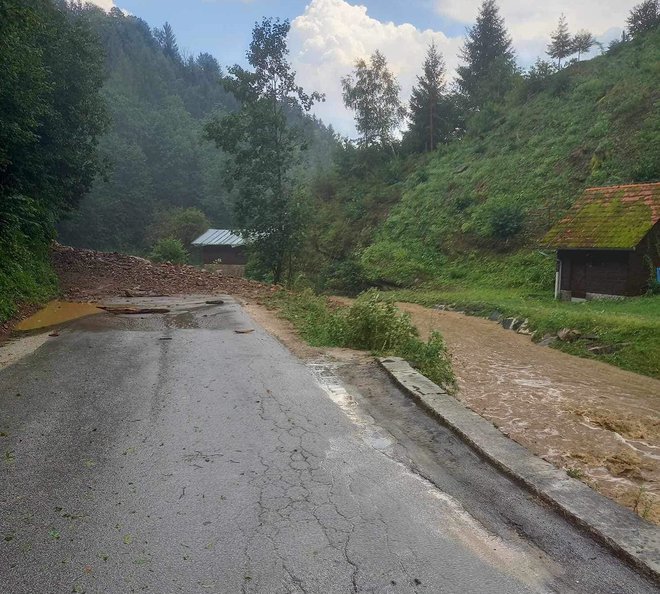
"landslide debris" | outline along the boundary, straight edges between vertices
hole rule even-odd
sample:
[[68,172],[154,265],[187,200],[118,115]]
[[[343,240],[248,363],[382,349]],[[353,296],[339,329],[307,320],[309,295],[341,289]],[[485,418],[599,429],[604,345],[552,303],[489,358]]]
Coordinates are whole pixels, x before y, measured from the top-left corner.
[[237,277],[227,275],[217,271],[209,271],[188,265],[163,264],[155,263],[140,257],[127,255],[114,252],[109,253],[54,244],[52,250],[52,260],[54,268],[59,277],[63,298],[73,301],[86,301],[118,296],[163,296],[189,294],[209,294],[222,293],[250,299],[260,299],[280,288]]

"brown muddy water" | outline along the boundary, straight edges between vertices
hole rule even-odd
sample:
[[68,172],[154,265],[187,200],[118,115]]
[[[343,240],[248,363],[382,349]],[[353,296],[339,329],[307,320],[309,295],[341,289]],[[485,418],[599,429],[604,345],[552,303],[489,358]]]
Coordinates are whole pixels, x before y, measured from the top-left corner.
[[602,493],[635,510],[650,521],[660,524],[660,381],[639,375],[596,361],[582,359],[533,343],[530,338],[505,329],[493,322],[452,312],[443,312],[401,302],[398,306],[411,314],[413,321],[425,338],[435,329],[442,333],[450,350],[459,386],[459,399],[500,428],[503,432],[538,455],[580,478]]
[[95,304],[59,301],[55,300],[47,304],[44,308],[22,321],[16,326],[15,330],[21,332],[31,331],[58,325],[67,322],[90,315],[102,313]]
[[7,340],[0,340],[0,369],[13,364],[35,351],[50,339],[49,333],[54,327],[76,319],[98,314],[103,312],[93,304],[60,301],[54,300],[33,315],[23,320],[15,327],[12,335]]

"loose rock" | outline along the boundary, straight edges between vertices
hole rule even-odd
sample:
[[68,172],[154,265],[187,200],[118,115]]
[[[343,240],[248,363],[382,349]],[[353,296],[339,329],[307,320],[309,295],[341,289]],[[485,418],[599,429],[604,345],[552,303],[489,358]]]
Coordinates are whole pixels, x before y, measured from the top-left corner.
[[581,337],[581,333],[577,330],[573,329],[565,328],[560,330],[557,334],[558,339],[564,342],[572,342],[576,340]]

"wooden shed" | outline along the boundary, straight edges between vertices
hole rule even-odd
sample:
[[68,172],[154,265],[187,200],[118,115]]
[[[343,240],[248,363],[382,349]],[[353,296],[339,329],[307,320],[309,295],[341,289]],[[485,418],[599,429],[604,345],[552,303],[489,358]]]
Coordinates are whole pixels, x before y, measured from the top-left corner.
[[557,250],[557,267],[555,297],[566,299],[580,298],[585,299],[641,295],[647,290],[650,280],[660,275],[660,183],[588,188],[564,218],[557,223],[546,236],[542,244]]
[[210,229],[193,241],[191,245],[198,254],[202,264],[218,264],[225,272],[242,275],[247,259],[247,248],[243,238],[229,230],[221,229]]

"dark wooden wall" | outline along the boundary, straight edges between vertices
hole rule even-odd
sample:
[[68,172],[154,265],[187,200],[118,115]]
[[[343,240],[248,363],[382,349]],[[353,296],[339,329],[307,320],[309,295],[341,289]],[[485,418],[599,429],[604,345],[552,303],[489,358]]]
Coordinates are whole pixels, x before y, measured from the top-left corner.
[[558,257],[562,263],[561,276],[561,291],[571,291],[573,297],[585,297],[587,293],[610,295],[635,296],[645,293],[653,269],[660,266],[659,246],[660,242],[660,224],[657,224],[647,235],[634,250],[558,250]]
[[232,247],[230,246],[203,246],[200,248],[202,264],[210,264],[220,259],[222,264],[233,265],[245,265],[247,260],[247,254],[245,246]]

